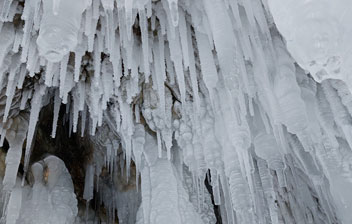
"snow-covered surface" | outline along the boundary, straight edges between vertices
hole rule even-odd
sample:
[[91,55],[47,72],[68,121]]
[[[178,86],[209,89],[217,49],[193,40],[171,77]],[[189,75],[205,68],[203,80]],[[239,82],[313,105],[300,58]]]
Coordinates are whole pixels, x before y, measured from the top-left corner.
[[[223,223],[352,223],[352,103],[350,72],[351,29],[350,24],[352,2],[348,0],[298,0],[30,0],[0,0],[0,92],[1,144],[6,139],[10,146],[6,159],[6,168],[1,187],[4,209],[1,223],[51,223],[98,222],[87,213],[85,218],[76,218],[78,211],[72,181],[63,161],[51,155],[39,163],[29,164],[41,107],[53,102],[53,124],[51,136],[55,138],[61,104],[65,104],[70,131],[90,138],[94,143],[93,157],[87,167],[83,197],[89,203],[96,193],[100,195],[100,203],[106,207],[107,222],[113,223],[117,213],[120,223],[215,223],[214,213],[204,217],[204,206],[209,208],[209,196],[204,182],[210,183],[213,204],[219,207]],[[17,174],[24,142],[25,146],[23,182]],[[119,175],[134,181],[133,187],[124,190]],[[28,185],[26,178],[31,173],[34,177],[34,185]],[[129,174],[135,164],[135,175]]]

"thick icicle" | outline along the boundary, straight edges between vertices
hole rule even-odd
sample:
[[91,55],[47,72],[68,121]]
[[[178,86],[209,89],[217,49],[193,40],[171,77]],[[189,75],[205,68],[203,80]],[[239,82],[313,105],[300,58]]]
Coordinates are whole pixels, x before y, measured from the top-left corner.
[[264,133],[259,133],[255,138],[254,142],[256,153],[259,156],[267,161],[269,168],[270,168],[276,171],[279,181],[280,187],[286,187],[286,183],[284,174],[284,170],[285,166],[282,160],[282,156],[278,145],[273,135]]
[[85,9],[87,5],[87,0],[78,0],[73,2],[66,0],[45,0],[43,3],[43,10],[44,12],[40,29],[39,37],[38,38],[37,43],[39,50],[40,55],[44,57],[48,60],[53,62],[57,62],[61,60],[63,56],[74,50],[77,44],[78,32],[79,28],[81,24],[81,20],[82,14]]
[[24,164],[24,174],[23,178],[22,183],[23,184],[27,173],[30,159],[32,143],[37,123],[39,116],[40,110],[42,106],[42,99],[46,91],[46,86],[44,85],[39,85],[34,93],[33,97],[31,101],[31,106],[32,104],[29,120],[28,130],[26,142],[26,146]]
[[17,174],[21,159],[22,155],[22,149],[24,141],[26,137],[28,126],[28,119],[27,115],[23,114],[18,116],[14,118],[9,121],[10,125],[6,132],[6,138],[9,143],[10,147],[6,157],[6,168],[5,175],[3,181],[3,189],[7,191],[11,191],[16,184]]
[[214,98],[214,88],[216,87],[218,79],[217,71],[215,65],[210,44],[206,35],[196,30],[196,36],[200,62],[203,79],[207,88],[209,92],[209,96],[212,104],[213,104]]
[[56,134],[57,124],[58,121],[60,108],[61,104],[61,100],[59,96],[59,91],[58,88],[55,92],[54,103],[54,114],[53,119],[52,130],[51,137],[54,138],[55,138]]

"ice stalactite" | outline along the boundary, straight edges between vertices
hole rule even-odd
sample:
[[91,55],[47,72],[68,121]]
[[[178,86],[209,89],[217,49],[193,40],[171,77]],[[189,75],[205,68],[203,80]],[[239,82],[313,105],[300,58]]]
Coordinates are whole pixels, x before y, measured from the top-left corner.
[[87,6],[87,0],[82,0],[73,2],[62,0],[43,0],[43,14],[41,19],[39,37],[38,35],[37,43],[39,54],[51,62],[57,62],[61,61],[63,57],[71,51],[73,51],[77,45],[78,41],[78,34],[81,23],[82,14]]
[[17,177],[17,171],[19,167],[22,154],[22,150],[23,144],[25,140],[28,127],[28,115],[24,114],[12,119],[5,124],[10,126],[6,129],[6,138],[9,143],[10,147],[6,157],[6,168],[5,175],[3,181],[3,190],[10,191],[15,186]]
[[[141,184],[142,192],[142,203],[138,213],[139,217],[137,223],[163,223],[167,222],[176,223],[204,223],[189,200],[188,195],[184,187],[179,175],[171,161],[166,158],[157,158],[155,154],[146,156],[154,158],[152,163],[145,161],[142,173],[143,175]],[[145,146],[149,148],[143,152],[148,155],[148,151],[155,151],[157,147],[155,140],[151,137],[147,137],[147,142]],[[170,217],[174,217],[171,220]]]
[[46,87],[47,86],[41,85],[37,87],[32,97],[31,104],[32,108],[29,117],[28,128],[26,142],[26,147],[24,160],[25,158],[24,165],[24,170],[25,174],[23,180],[24,181],[25,176],[28,170],[30,159],[31,149],[37,123],[38,119],[39,119],[39,115],[42,105],[43,96],[45,95]]

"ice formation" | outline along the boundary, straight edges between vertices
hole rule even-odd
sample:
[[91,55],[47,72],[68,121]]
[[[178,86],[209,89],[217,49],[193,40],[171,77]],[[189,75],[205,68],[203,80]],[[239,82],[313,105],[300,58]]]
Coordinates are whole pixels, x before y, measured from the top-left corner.
[[290,1],[268,0],[273,17],[280,32],[287,41],[287,48],[300,66],[309,72],[318,83],[326,79],[340,79],[345,81],[347,85],[351,88],[351,81],[347,74],[350,70],[351,64],[350,51],[351,53],[351,46],[349,40],[352,31],[349,25],[350,17],[349,12],[352,7],[352,2],[340,0],[335,3],[327,0],[321,1],[311,0],[313,1]]
[[[9,145],[1,185],[2,208],[0,223],[43,223],[64,224],[101,222],[89,205],[94,201],[105,206],[105,223],[115,223],[116,215],[120,223],[156,224],[173,223],[214,223],[220,219],[225,223],[253,224],[280,223],[352,223],[352,104],[351,58],[350,54],[352,31],[349,24],[352,2],[347,0],[128,0],[0,0],[0,143]],[[51,155],[34,162],[32,156],[41,109],[51,105],[53,110],[51,136],[55,139],[61,116],[69,126],[69,134],[76,133],[92,142],[93,153],[85,167],[84,189],[79,197],[86,201],[84,215],[80,215],[73,182],[64,162],[56,156]]]
[[43,160],[35,163],[31,166],[31,170],[33,177],[33,186],[21,186],[21,182],[19,178],[16,185],[13,188],[9,200],[5,218],[7,220],[3,223],[20,224],[37,224],[35,223],[60,224],[73,223],[76,218],[77,212],[77,202],[75,193],[73,191],[73,186],[71,178],[62,160],[54,156],[48,156]]

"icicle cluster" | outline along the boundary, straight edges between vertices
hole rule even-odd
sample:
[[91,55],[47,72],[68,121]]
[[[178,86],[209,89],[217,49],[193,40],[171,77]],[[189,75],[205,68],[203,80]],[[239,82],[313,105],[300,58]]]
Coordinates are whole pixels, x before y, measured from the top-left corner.
[[[347,86],[339,81],[324,80],[318,76],[343,79],[338,74],[340,60],[350,60],[345,54],[339,52],[340,22],[333,19],[341,4],[327,12],[320,8],[329,9],[332,3],[319,1],[287,1],[296,8],[279,5],[286,1],[264,0],[74,0],[0,0],[0,80],[1,94],[0,103],[2,124],[0,129],[3,143],[5,137],[11,146],[6,159],[6,173],[3,184],[7,190],[8,208],[19,195],[16,177],[21,157],[21,149],[25,139],[24,178],[28,171],[33,140],[41,109],[47,103],[54,103],[52,137],[55,137],[61,106],[66,105],[65,115],[70,125],[70,132],[93,136],[102,125],[111,131],[107,140],[96,138],[105,149],[103,161],[96,158],[86,168],[84,199],[88,202],[93,199],[94,191],[105,187],[98,180],[104,166],[113,177],[118,171],[130,173],[131,159],[136,167],[135,181],[138,189],[141,175],[140,191],[142,202],[138,210],[137,223],[210,223],[214,221],[213,215],[205,219],[201,214],[206,199],[204,180],[210,181],[215,206],[219,205],[224,223],[351,223],[352,194],[346,190],[352,187],[352,135],[352,96]],[[121,206],[107,195],[103,195],[102,201],[108,208],[109,221],[113,222],[116,208]],[[188,168],[194,188],[192,192],[183,181],[184,165]],[[191,192],[197,194],[198,208],[189,201]],[[14,213],[6,216],[15,223],[19,216]],[[303,69],[309,70],[317,83],[296,64],[295,59]],[[288,48],[294,59],[289,54],[278,29],[286,39]],[[340,69],[345,74],[349,70],[346,66]],[[121,145],[122,154],[117,152]]]

